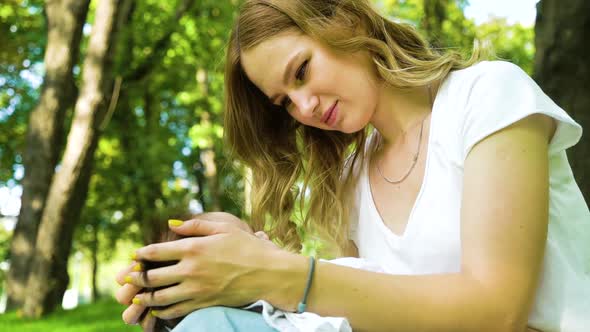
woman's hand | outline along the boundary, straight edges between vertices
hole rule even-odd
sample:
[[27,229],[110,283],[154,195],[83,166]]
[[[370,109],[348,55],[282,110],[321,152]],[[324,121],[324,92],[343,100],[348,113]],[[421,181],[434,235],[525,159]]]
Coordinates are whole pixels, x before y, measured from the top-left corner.
[[[269,253],[280,251],[262,231],[252,234],[250,228],[240,220],[228,214],[213,213],[201,216],[197,219],[189,220],[179,227],[171,227],[176,233],[186,236],[205,236],[198,238],[186,238],[181,240],[147,246],[137,251],[137,259],[158,260],[179,260],[178,264],[148,271],[149,287],[178,284],[155,292],[153,298],[150,293],[138,294],[139,290],[146,286],[134,264],[121,271],[116,280],[124,286],[117,292],[117,300],[123,304],[131,304],[123,314],[124,321],[129,324],[137,323],[140,316],[147,306],[157,306],[174,305],[157,313],[157,317],[168,318],[179,317],[199,308],[220,304],[232,306],[240,306],[255,300],[260,287],[251,287],[261,281],[251,277],[263,268],[262,262]],[[153,316],[148,314],[141,324],[147,332],[153,324]],[[248,293],[247,289],[255,289]],[[135,297],[135,303],[130,302]]]
[[[222,223],[229,225],[232,225],[249,233],[254,233],[250,226],[245,222],[239,218],[229,213],[225,212],[205,212],[207,213],[202,213],[194,216],[194,219],[205,220]],[[187,236],[192,236],[180,233],[179,234]]]
[[129,272],[127,282],[141,288],[174,285],[154,292],[138,294],[134,297],[134,303],[144,306],[171,306],[158,312],[152,311],[155,316],[167,319],[180,317],[200,308],[221,305],[236,307],[243,306],[265,296],[262,292],[268,284],[261,278],[268,262],[274,254],[280,251],[272,242],[260,239],[234,226],[199,220],[191,220],[176,229],[183,235],[205,235],[201,237],[192,237],[170,242],[149,245],[136,251],[137,258],[155,261],[179,260],[177,264],[148,271],[149,284],[145,282],[139,272]]
[[116,277],[117,282],[122,286],[117,292],[115,296],[118,302],[125,305],[129,305],[129,307],[123,312],[122,317],[125,323],[134,325],[136,324],[140,324],[145,332],[153,332],[155,325],[155,317],[148,312],[144,319],[140,322],[139,319],[147,307],[138,304],[134,304],[131,302],[133,298],[142,288],[125,282],[125,278],[131,271],[140,271],[140,264],[134,261],[133,263],[118,273]]

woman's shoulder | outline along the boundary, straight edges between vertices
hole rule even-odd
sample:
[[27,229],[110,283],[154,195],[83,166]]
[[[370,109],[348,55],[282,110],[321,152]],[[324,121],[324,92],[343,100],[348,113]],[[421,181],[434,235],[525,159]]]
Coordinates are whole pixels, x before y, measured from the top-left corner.
[[452,72],[446,85],[448,98],[446,98],[447,116],[452,117],[454,121],[449,121],[453,129],[448,131],[456,133],[464,148],[462,159],[473,144],[493,133],[498,131],[530,115],[538,113],[551,117],[557,121],[559,132],[554,135],[550,147],[550,154],[570,147],[581,138],[581,127],[545,93],[527,73],[515,64],[504,61],[483,61],[464,69]]
[[462,85],[485,84],[493,83],[494,84],[517,80],[523,80],[527,81],[532,80],[527,73],[516,64],[506,61],[481,61],[466,68],[453,71],[450,73],[448,79],[455,83],[462,83]]
[[517,65],[511,62],[502,60],[483,60],[485,61],[480,61],[466,68],[453,71],[452,73],[472,74],[505,73],[524,73],[524,71]]
[[517,65],[506,61],[482,61],[466,68],[457,70],[450,72],[441,87],[442,92],[452,97],[446,101],[452,103],[453,108],[460,110],[466,110],[473,104],[481,105],[483,101],[493,104],[516,98],[517,96],[522,97],[526,95],[531,96],[537,96],[542,94],[540,89],[531,77]]

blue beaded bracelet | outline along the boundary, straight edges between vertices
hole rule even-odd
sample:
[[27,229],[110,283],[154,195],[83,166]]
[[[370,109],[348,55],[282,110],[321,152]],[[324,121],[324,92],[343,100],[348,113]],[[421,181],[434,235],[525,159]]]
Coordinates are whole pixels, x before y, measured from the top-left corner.
[[305,312],[307,304],[307,299],[309,291],[311,287],[313,275],[315,268],[315,258],[312,256],[310,256],[310,267],[308,275],[307,282],[302,301],[298,304],[297,309],[297,313],[301,313]]

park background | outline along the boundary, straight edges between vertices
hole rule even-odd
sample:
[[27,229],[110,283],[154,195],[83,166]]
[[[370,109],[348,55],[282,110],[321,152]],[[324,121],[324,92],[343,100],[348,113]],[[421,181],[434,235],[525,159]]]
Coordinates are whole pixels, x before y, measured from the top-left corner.
[[[1,0],[0,9],[0,313],[0,331],[138,331],[138,327],[125,326],[119,318],[124,308],[113,300],[116,271],[129,263],[129,254],[151,238],[155,224],[186,212],[222,210],[247,218],[248,171],[224,153],[222,120],[224,49],[240,0],[51,0]],[[558,104],[586,128],[590,128],[590,85],[589,52],[584,37],[590,35],[590,2],[582,0],[520,0],[504,1],[468,0],[373,0],[377,8],[387,17],[416,26],[435,47],[458,49],[468,54],[475,40],[494,49],[497,58],[510,61],[525,69]],[[590,198],[590,144],[586,138],[567,153],[585,198]],[[305,240],[302,252],[312,255],[321,244]]]

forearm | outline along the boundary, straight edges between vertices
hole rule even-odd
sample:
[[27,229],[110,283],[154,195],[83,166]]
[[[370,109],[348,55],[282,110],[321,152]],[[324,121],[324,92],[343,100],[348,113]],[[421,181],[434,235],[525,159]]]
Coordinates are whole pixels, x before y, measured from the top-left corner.
[[[355,331],[487,331],[509,331],[514,330],[503,305],[498,296],[484,291],[481,285],[471,278],[462,274],[408,276],[381,274],[340,266],[328,263],[318,262],[307,302],[309,311],[325,316],[342,316],[348,318]],[[294,310],[302,296],[308,269],[308,259],[302,256],[291,255],[284,258],[278,263],[275,275],[278,279],[273,280],[270,285],[280,285],[269,297],[269,301],[286,310]]]

